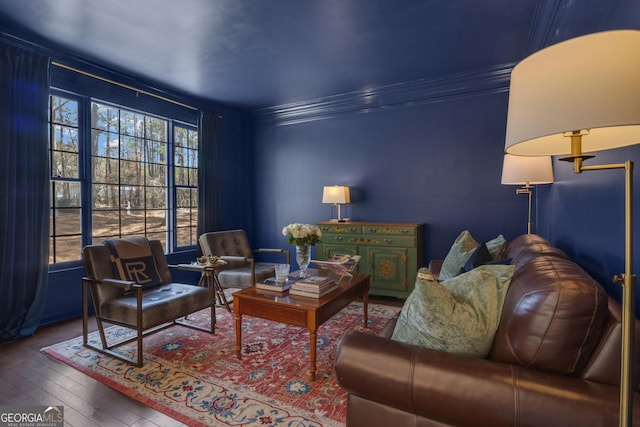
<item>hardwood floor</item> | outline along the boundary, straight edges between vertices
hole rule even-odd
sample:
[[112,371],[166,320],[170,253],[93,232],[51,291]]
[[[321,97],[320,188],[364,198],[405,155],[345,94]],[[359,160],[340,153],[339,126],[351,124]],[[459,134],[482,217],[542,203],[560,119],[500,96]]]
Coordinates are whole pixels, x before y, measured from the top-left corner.
[[64,405],[65,426],[80,427],[98,426],[103,427],[133,426],[138,427],[153,426],[172,427],[185,425],[116,391],[67,365],[40,352],[41,348],[82,335],[82,319],[76,319],[39,328],[33,336],[0,345],[0,405]]
[[[69,366],[42,353],[40,349],[59,342],[82,335],[82,319],[75,319],[39,328],[33,336],[0,345],[0,405],[64,405],[65,426],[78,427],[89,427],[93,426],[108,427],[130,426],[137,427],[154,426],[171,427],[185,425],[118,392]],[[370,297],[370,302],[392,305],[401,305],[402,301],[392,298]],[[94,321],[89,321],[91,330],[95,330]]]

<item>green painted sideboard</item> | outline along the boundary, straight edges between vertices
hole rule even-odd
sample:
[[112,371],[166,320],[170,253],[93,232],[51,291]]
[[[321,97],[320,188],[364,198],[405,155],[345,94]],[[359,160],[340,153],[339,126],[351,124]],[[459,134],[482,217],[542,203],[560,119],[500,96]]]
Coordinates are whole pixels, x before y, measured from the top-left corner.
[[316,245],[316,259],[325,260],[336,253],[342,254],[361,255],[361,260],[356,271],[371,275],[370,294],[406,298],[413,289],[418,268],[423,267],[423,224],[415,223],[349,222],[339,222],[332,221],[315,223],[322,231],[322,242]]

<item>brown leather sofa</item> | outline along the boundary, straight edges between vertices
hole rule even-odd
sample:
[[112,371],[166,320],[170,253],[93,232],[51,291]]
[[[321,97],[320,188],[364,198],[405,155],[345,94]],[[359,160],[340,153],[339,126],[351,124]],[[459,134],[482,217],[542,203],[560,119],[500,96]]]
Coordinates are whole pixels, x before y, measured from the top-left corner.
[[[340,343],[335,364],[338,383],[348,392],[347,427],[402,426],[545,426],[616,426],[619,418],[619,378],[621,329],[619,304],[607,296],[603,288],[561,251],[537,235],[522,235],[508,244],[507,255],[516,267],[505,301],[499,325],[490,354],[486,360],[459,356],[390,340],[394,322],[387,327],[381,337],[351,332]],[[633,425],[640,426],[640,395],[638,391],[640,354],[637,350],[635,358]],[[640,325],[636,320],[636,343],[640,341]],[[437,271],[437,263],[429,265]]]

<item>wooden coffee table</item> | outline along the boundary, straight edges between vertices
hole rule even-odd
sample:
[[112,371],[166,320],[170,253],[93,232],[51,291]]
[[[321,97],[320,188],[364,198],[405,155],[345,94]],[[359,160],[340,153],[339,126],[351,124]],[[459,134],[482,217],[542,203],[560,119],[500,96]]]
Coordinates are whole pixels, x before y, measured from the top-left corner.
[[[370,275],[357,273],[350,279],[346,277],[340,280],[338,289],[318,299],[285,294],[281,295],[254,287],[243,289],[233,294],[233,307],[236,319],[236,341],[237,357],[241,360],[242,315],[252,316],[296,326],[304,327],[309,330],[311,380],[315,382],[317,333],[319,326],[332,317],[357,298],[362,296],[363,302],[363,308],[364,324],[367,328],[368,316],[368,294],[370,283]],[[313,275],[320,275],[319,270],[309,269],[309,273]]]

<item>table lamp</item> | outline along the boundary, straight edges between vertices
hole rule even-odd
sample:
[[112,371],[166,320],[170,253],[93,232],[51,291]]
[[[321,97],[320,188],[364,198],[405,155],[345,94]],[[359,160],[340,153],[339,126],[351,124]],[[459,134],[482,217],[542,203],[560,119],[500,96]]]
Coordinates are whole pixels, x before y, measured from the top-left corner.
[[325,186],[323,190],[323,194],[322,203],[328,204],[332,204],[337,206],[337,220],[332,218],[332,221],[344,222],[346,220],[341,217],[341,204],[350,204],[350,196],[349,187],[343,186],[333,185],[335,186]]
[[634,343],[635,279],[633,275],[633,162],[629,160],[619,164],[584,165],[584,161],[595,156],[583,153],[628,146],[640,142],[640,31],[618,30],[597,33],[579,37],[556,44],[532,54],[514,67],[511,76],[505,147],[505,153],[531,156],[550,155],[568,155],[563,160],[573,162],[574,173],[599,170],[620,169],[625,170],[625,272],[614,276],[614,281],[622,285],[622,331],[620,385],[620,426],[630,426],[632,421],[632,383]]
[[518,156],[507,154],[504,155],[501,183],[507,185],[521,185],[521,188],[516,189],[516,194],[524,194],[528,195],[528,212],[527,233],[531,235],[532,229],[532,201],[533,185],[548,184],[554,181],[552,164],[550,156]]

